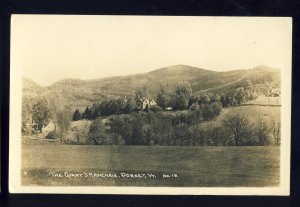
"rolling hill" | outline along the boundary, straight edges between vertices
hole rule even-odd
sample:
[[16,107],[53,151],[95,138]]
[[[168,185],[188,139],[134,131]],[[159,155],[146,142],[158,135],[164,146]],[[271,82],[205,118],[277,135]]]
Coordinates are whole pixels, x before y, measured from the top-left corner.
[[133,96],[137,88],[146,86],[148,90],[149,96],[155,97],[159,89],[160,84],[166,84],[169,91],[172,90],[176,84],[182,81],[186,81],[190,83],[193,90],[193,94],[198,95],[202,93],[222,93],[228,90],[238,88],[244,79],[250,79],[255,85],[259,86],[268,82],[278,87],[280,84],[280,71],[276,69],[265,66],[260,66],[250,69],[221,72],[212,71],[185,65],[173,65],[175,66],[165,67],[142,74],[137,74],[126,76],[120,76],[89,80],[71,79],[64,79],[45,87],[40,86],[27,78],[23,78],[23,98],[27,99],[34,99],[40,97],[44,97],[54,102],[60,106],[70,106],[72,109],[77,108],[81,109],[95,102],[100,102],[107,98],[118,98],[126,96],[128,97]]

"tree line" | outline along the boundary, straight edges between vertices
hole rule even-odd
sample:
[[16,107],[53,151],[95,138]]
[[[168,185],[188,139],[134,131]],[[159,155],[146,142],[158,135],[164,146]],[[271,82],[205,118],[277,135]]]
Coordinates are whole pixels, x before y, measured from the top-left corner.
[[[157,105],[148,109],[155,112],[168,109],[174,111],[191,109],[194,110],[202,106],[203,113],[209,113],[210,105],[215,103],[215,107],[218,103],[223,107],[236,106],[253,99],[258,98],[254,91],[253,83],[249,80],[245,80],[241,86],[236,89],[228,90],[228,92],[222,94],[214,93],[207,94],[205,93],[198,95],[193,95],[191,85],[187,82],[181,82],[176,85],[174,89],[169,90],[165,84],[161,84],[157,95],[152,99],[156,101]],[[92,120],[98,117],[103,117],[118,114],[128,114],[132,112],[136,112],[141,111],[141,99],[150,97],[146,86],[138,88],[135,92],[134,97],[113,99],[107,99],[100,103],[95,103],[88,107],[81,113],[77,108],[73,114],[72,120],[75,121],[82,119]]]
[[[248,119],[244,117],[229,117],[223,121],[221,126],[203,128],[200,123],[215,120],[224,107],[235,106],[256,98],[253,85],[251,81],[245,80],[241,86],[233,89],[221,94],[213,93],[203,93],[199,95],[193,95],[192,89],[189,83],[185,82],[179,82],[171,91],[162,83],[154,99],[158,105],[151,108],[144,113],[133,113],[142,111],[142,105],[141,98],[150,97],[146,86],[137,89],[132,97],[127,97],[116,99],[109,99],[105,100],[100,103],[95,103],[88,107],[81,113],[77,108],[72,116],[67,109],[57,109],[56,105],[43,99],[31,104],[23,104],[22,117],[22,133],[32,132],[37,133],[42,132],[42,128],[52,121],[55,125],[55,130],[48,135],[49,139],[63,138],[70,125],[70,120],[76,121],[82,119],[93,120],[88,136],[91,144],[114,144],[123,143],[127,145],[217,145],[223,146],[232,145],[267,145],[273,143],[280,144],[280,124],[274,122],[272,126],[262,122],[258,122],[254,124],[250,123]],[[100,118],[104,118],[109,117],[109,121],[105,127]]]
[[[204,122],[203,114],[198,111],[179,111],[172,113],[163,112],[153,113],[154,112],[125,115],[112,115],[107,124],[110,129],[106,133],[104,124],[98,119],[94,120],[89,135],[89,142],[95,144],[114,144],[137,145],[151,145],[174,146],[253,146],[276,145],[280,145],[280,122],[272,121],[270,124],[262,120],[257,121],[253,123],[246,117],[240,114],[230,115],[225,118],[220,125],[209,125],[205,127],[199,123]],[[112,136],[104,135],[108,133]]]

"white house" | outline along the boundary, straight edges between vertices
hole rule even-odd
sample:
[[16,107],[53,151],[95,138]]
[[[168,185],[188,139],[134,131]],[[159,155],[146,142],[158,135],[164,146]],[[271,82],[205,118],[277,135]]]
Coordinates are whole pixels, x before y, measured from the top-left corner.
[[270,93],[270,96],[275,97],[279,97],[280,95],[280,89],[278,88],[274,88],[276,89],[272,89]]
[[155,100],[152,99],[149,104],[150,104],[150,107],[157,106],[157,102],[156,104]]
[[154,99],[151,100],[147,99],[144,97],[143,99],[139,99],[142,103],[142,110],[147,110],[151,108],[152,107],[157,106],[157,104]]

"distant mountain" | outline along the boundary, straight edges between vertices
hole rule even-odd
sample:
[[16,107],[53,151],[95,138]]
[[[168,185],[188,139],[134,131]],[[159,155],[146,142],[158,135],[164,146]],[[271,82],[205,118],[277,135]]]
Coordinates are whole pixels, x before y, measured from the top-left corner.
[[269,82],[276,84],[280,84],[280,71],[276,69],[265,66],[259,66],[252,69],[228,71],[226,72],[219,72],[183,65],[176,65],[162,68],[147,73],[141,74],[103,78],[90,80],[70,79],[65,79],[58,81],[47,87],[41,87],[28,78],[23,78],[23,95],[26,99],[31,98],[44,97],[53,101],[60,106],[69,106],[73,109],[78,108],[82,109],[87,106],[95,102],[100,102],[107,98],[117,98],[134,96],[134,93],[138,87],[146,86],[150,96],[155,97],[159,89],[160,84],[166,84],[168,89],[172,90],[176,84],[182,81],[186,81],[190,83],[194,94],[197,95],[203,93],[222,93],[229,89],[239,87],[243,79],[249,79],[257,85]]
[[23,97],[24,95],[27,96],[38,96],[44,92],[44,88],[33,81],[31,79],[23,77],[23,83],[22,81],[23,89]]
[[[214,71],[207,70],[199,68],[186,65],[173,65],[175,66],[171,66],[158,69],[147,73],[148,74],[155,78],[159,78],[160,80],[169,79],[180,78],[189,79],[193,77],[194,76],[199,76],[200,74],[203,75],[207,74],[214,73]],[[171,76],[171,77],[168,76],[172,75]]]

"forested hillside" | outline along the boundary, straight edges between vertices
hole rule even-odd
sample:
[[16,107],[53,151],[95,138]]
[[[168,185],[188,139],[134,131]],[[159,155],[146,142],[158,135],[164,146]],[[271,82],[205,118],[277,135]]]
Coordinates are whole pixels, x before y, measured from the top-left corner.
[[140,88],[146,88],[149,97],[154,99],[159,91],[162,85],[169,91],[172,91],[179,82],[188,82],[191,86],[193,94],[198,95],[205,93],[212,94],[216,93],[221,94],[237,88],[243,86],[245,80],[249,80],[256,85],[256,89],[258,93],[267,93],[270,89],[279,87],[280,83],[280,71],[276,69],[265,66],[259,66],[252,69],[227,71],[228,72],[219,72],[197,68],[185,65],[176,65],[155,70],[148,73],[125,76],[111,77],[91,80],[65,79],[58,81],[46,87],[42,87],[35,83],[29,79],[23,79],[23,96],[24,100],[31,100],[43,97],[61,107],[69,107],[73,110],[77,108],[82,110],[87,106],[97,102],[101,102],[106,99],[116,99],[122,97],[134,97],[135,92]]

